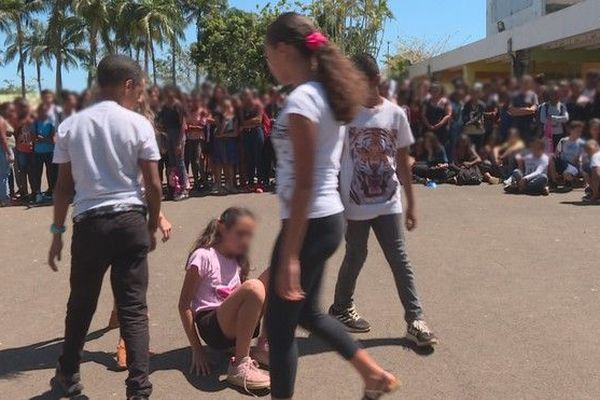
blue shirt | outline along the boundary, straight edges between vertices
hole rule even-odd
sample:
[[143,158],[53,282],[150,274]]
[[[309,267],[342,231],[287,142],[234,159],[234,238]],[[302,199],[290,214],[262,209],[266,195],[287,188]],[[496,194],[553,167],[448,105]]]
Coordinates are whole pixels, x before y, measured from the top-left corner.
[[[34,121],[33,126],[32,132],[36,137],[41,136],[45,138],[49,138],[53,134],[55,130],[55,126],[50,119],[47,119],[43,121]],[[34,143],[34,153],[54,153],[54,143],[47,143]]]

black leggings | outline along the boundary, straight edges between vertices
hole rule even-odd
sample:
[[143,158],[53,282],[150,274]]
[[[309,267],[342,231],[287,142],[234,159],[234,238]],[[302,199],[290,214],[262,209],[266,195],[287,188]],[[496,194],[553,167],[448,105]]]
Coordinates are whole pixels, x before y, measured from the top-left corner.
[[346,331],[341,323],[321,311],[319,304],[319,294],[326,261],[332,256],[340,244],[343,233],[343,218],[341,214],[310,220],[300,254],[301,274],[301,285],[306,295],[302,302],[290,302],[279,297],[275,290],[276,277],[280,267],[278,262],[282,241],[282,234],[288,223],[285,221],[274,248],[270,269],[270,278],[266,321],[270,350],[271,396],[278,398],[289,398],[293,395],[297,368],[298,350],[295,335],[295,328],[299,325],[323,339],[347,360],[353,358],[359,349],[358,345]]
[[189,174],[190,166],[195,185],[199,184],[199,179],[204,175],[203,166],[200,161],[201,145],[201,139],[188,139],[185,144],[184,159],[186,170]]

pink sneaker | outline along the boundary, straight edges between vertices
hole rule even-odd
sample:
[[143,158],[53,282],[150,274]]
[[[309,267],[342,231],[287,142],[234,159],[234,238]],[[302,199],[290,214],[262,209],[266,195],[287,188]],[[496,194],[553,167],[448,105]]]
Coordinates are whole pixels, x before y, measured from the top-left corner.
[[236,387],[243,388],[246,392],[250,392],[252,390],[262,390],[270,388],[270,377],[267,371],[260,370],[258,363],[248,356],[237,362],[233,356],[228,369],[227,378],[227,382]]

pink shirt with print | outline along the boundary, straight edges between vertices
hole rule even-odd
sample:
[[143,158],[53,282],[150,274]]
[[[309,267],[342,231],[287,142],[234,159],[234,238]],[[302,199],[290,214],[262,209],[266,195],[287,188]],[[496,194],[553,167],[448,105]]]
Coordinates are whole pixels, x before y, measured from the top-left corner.
[[229,295],[241,285],[240,272],[240,267],[237,260],[225,257],[213,248],[206,249],[202,248],[195,251],[191,256],[187,266],[185,270],[195,270],[200,278],[199,282],[192,300],[192,308],[195,313],[212,310],[218,308]]

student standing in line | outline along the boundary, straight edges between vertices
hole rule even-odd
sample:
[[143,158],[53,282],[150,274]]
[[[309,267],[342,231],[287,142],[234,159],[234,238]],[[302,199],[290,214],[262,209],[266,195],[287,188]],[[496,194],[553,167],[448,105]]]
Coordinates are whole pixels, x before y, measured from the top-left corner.
[[357,113],[366,93],[362,77],[352,64],[314,25],[309,19],[295,13],[283,13],[268,27],[266,41],[266,56],[272,73],[281,84],[295,87],[274,126],[272,136],[278,159],[277,181],[282,217],[282,229],[273,251],[266,320],[270,348],[271,392],[273,399],[291,399],[294,394],[298,355],[295,333],[296,327],[300,325],[325,340],[356,368],[365,383],[364,399],[376,399],[396,389],[399,384],[395,377],[381,368],[348,334],[340,322],[320,311],[319,295],[326,262],[339,246],[343,231],[343,207],[337,187],[343,141],[342,123],[350,122]]
[[[187,187],[188,183],[184,157],[185,133],[185,128],[186,124],[185,117],[185,110],[180,98],[179,90],[175,87],[166,87],[163,92],[165,97],[165,102],[157,116],[160,126],[165,130],[167,138],[167,144],[168,162],[170,169],[175,171],[182,189],[178,193],[174,188],[170,186],[170,191],[175,201],[183,200],[188,197]],[[171,176],[172,172],[170,170],[167,175]]]
[[14,154],[11,148],[8,135],[9,125],[7,121],[0,115],[0,207],[3,207],[11,205],[11,201],[9,193],[9,178],[11,169],[14,162]]
[[[56,125],[55,125],[51,107],[44,103],[39,105],[37,112],[37,117],[33,124],[32,130],[32,134],[34,138],[34,153],[32,169],[32,192],[35,202],[39,204],[52,199],[53,192],[57,177],[58,167],[52,160],[55,144]],[[48,185],[48,190],[43,193],[41,189],[42,183],[42,177],[44,166],[46,171],[46,177]]]
[[450,102],[444,95],[444,88],[438,83],[432,83],[430,90],[430,97],[424,101],[421,114],[423,124],[425,128],[425,132],[434,132],[438,139],[445,149],[448,147],[449,141],[449,137],[448,132],[452,117],[452,107]]
[[399,107],[379,95],[378,88],[381,78],[377,61],[369,54],[361,54],[354,57],[355,66],[365,74],[370,88],[369,95],[362,110],[348,126],[343,154],[340,183],[347,221],[346,234],[346,254],[338,275],[334,303],[328,312],[342,322],[350,332],[369,332],[370,323],[360,316],[356,310],[353,299],[356,283],[367,256],[368,237],[372,228],[391,267],[399,296],[405,310],[405,320],[408,326],[407,337],[419,346],[429,346],[437,343],[437,339],[425,323],[415,284],[414,273],[406,252],[402,220],[401,190],[403,186],[406,194],[407,204],[404,223],[409,231],[415,229],[417,223],[409,155],[409,150],[414,140],[405,112]]
[[542,124],[543,128],[544,137],[546,141],[546,146],[550,153],[554,152],[559,142],[563,137],[565,133],[565,126],[569,120],[569,114],[566,106],[560,100],[559,93],[559,89],[557,86],[553,86],[549,89],[548,94],[549,100],[543,104],[540,109],[540,123]]
[[536,115],[538,110],[539,102],[538,97],[534,90],[535,82],[531,76],[527,75],[521,78],[518,84],[518,89],[512,96],[510,102],[510,106],[508,111],[512,120],[512,127],[519,129],[522,137],[526,143],[530,143],[535,137],[537,131],[536,124]]
[[[51,229],[53,239],[47,260],[52,270],[57,271],[63,248],[62,236],[66,230],[65,223],[69,206],[73,198],[73,234],[71,251],[70,294],[67,309],[64,345],[53,382],[67,396],[75,396],[82,392],[80,365],[86,335],[95,311],[105,272],[111,266],[111,281],[121,327],[121,332],[126,344],[129,375],[126,381],[128,400],[142,400],[150,398],[152,387],[149,378],[149,339],[146,294],[148,286],[148,253],[156,247],[156,232],[158,228],[162,191],[158,174],[158,162],[160,156],[152,125],[145,117],[134,112],[140,95],[144,89],[143,71],[134,60],[122,55],[109,55],[98,64],[97,75],[100,101],[66,120],[59,127],[54,162],[60,165],[54,200],[54,217]],[[140,182],[143,177],[145,193]]]

